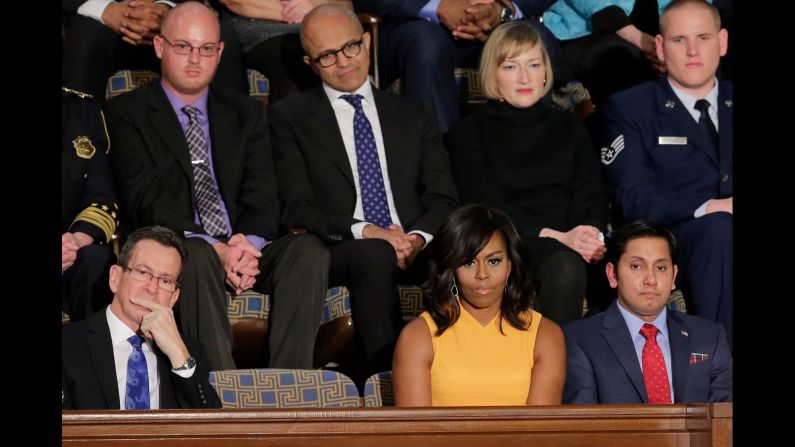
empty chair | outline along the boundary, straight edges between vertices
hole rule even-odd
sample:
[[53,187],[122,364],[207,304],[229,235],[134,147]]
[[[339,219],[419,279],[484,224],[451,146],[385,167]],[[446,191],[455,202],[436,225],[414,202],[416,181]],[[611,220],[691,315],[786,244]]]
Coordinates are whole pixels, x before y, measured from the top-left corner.
[[364,390],[364,398],[365,406],[369,407],[394,406],[394,393],[392,383],[392,371],[385,371],[374,374],[367,379]]
[[223,408],[291,408],[314,407],[360,407],[360,397],[354,383],[344,375],[330,370],[270,369],[242,369],[238,370],[211,371],[209,381],[215,388],[222,401]]

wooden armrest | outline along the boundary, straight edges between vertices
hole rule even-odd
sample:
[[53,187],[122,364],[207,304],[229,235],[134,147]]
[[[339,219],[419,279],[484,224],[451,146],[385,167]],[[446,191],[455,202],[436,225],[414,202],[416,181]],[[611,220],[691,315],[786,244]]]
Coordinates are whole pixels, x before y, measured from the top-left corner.
[[358,13],[357,16],[362,24],[369,24],[373,25],[381,23],[381,17],[377,15],[368,13]]

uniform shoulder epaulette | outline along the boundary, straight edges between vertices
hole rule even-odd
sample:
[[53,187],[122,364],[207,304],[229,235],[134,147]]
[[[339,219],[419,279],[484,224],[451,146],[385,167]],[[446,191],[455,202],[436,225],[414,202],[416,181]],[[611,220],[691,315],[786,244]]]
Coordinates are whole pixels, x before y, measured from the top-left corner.
[[79,91],[65,87],[61,87],[63,92],[77,96],[83,99],[93,99],[93,95]]

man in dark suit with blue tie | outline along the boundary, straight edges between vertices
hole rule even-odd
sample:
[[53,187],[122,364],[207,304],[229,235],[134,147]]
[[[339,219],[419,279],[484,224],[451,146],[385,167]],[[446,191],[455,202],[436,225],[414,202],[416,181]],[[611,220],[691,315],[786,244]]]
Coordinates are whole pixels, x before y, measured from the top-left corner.
[[324,240],[330,254],[329,286],[344,285],[350,288],[354,326],[367,364],[366,371],[353,374],[360,383],[366,374],[390,369],[393,349],[402,324],[397,286],[398,280],[418,284],[425,280],[425,249],[448,215],[458,204],[447,157],[432,115],[420,103],[374,89],[368,79],[370,37],[351,10],[336,4],[326,4],[314,8],[302,21],[301,37],[306,55],[304,59],[323,81],[316,89],[273,103],[270,118],[279,191],[284,204],[282,220],[288,227],[301,227]]
[[670,310],[666,307],[678,271],[673,259],[676,249],[676,239],[671,232],[658,224],[647,221],[636,221],[615,230],[607,242],[606,272],[610,285],[617,290],[617,299],[606,311],[584,320],[579,320],[563,327],[567,353],[567,369],[563,404],[598,404],[723,402],[732,400],[732,362],[725,331],[721,325],[705,319]]
[[654,220],[671,229],[681,243],[681,250],[676,261],[681,269],[679,283],[694,314],[723,324],[732,343],[733,176],[732,147],[732,85],[728,82],[718,81],[715,75],[721,57],[727,51],[728,37],[726,29],[721,29],[718,11],[703,0],[677,0],[668,5],[660,16],[660,35],[656,36],[657,55],[667,68],[667,77],[620,92],[609,99],[602,112],[604,118],[601,156],[606,180],[615,206],[625,220],[644,219]]
[[178,234],[166,228],[154,226],[141,228],[130,234],[120,253],[118,265],[110,266],[109,285],[114,295],[111,305],[87,319],[65,325],[62,329],[62,406],[64,410],[90,410],[202,408],[221,408],[221,402],[208,380],[210,368],[203,346],[197,340],[180,336],[172,309],[180,296],[180,281],[186,253]]

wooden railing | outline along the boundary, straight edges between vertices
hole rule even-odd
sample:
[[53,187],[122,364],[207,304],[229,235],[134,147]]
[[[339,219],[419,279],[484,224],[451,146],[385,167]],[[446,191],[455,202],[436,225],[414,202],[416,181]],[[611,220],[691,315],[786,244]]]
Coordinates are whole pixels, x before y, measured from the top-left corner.
[[268,446],[407,446],[525,446],[654,447],[671,446],[726,447],[732,445],[732,404],[678,404],[674,405],[630,405],[436,408],[363,408],[341,409],[251,410],[71,411],[64,412],[62,418],[62,444],[85,446]]

